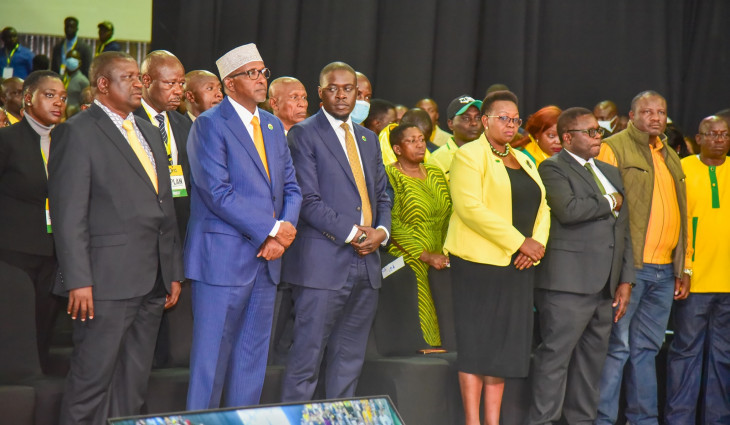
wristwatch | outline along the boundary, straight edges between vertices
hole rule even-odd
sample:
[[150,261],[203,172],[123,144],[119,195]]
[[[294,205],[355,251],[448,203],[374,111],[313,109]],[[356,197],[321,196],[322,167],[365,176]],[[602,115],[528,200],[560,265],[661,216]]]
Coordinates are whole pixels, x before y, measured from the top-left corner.
[[691,278],[693,275],[693,269],[687,268],[686,267],[683,271],[683,273]]

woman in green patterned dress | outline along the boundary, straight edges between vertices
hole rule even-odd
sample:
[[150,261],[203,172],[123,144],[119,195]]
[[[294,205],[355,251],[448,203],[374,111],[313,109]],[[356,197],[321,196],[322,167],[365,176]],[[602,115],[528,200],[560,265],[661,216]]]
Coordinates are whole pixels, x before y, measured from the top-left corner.
[[423,338],[428,345],[435,347],[441,346],[441,341],[437,317],[428,280],[428,270],[430,266],[440,270],[449,266],[449,258],[443,254],[443,244],[445,239],[452,208],[448,185],[444,174],[439,167],[422,163],[426,150],[425,138],[417,126],[409,125],[400,125],[391,131],[390,142],[398,161],[385,167],[393,193],[391,240],[388,250],[391,255],[402,256],[414,272],[417,279],[419,316]]

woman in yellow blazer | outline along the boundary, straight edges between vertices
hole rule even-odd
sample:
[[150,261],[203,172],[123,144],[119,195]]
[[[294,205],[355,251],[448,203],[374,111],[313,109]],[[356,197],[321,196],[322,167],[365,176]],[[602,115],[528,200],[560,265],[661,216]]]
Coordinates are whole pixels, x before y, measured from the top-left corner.
[[533,162],[523,153],[510,148],[508,143],[514,136],[522,121],[519,117],[516,95],[508,91],[498,91],[489,94],[484,100],[481,111],[485,132],[478,140],[460,147],[450,168],[453,209],[444,249],[450,254],[455,310],[459,378],[467,425],[479,424],[481,394],[484,389],[485,424],[498,424],[505,377],[526,377],[528,373],[533,321],[532,315],[534,267],[544,255],[549,230],[550,218],[543,185]]

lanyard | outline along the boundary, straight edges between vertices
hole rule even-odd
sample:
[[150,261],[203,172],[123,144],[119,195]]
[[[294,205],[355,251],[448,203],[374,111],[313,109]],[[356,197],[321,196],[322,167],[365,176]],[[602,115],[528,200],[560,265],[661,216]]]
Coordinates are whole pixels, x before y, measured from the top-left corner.
[[10,67],[11,62],[12,58],[14,55],[19,46],[19,44],[16,44],[15,48],[11,51],[7,58],[7,66]]
[[42,148],[41,149],[41,153],[44,165],[44,169],[46,173],[46,177],[48,178],[48,171],[47,166],[48,162],[45,154]]
[[113,38],[111,38],[105,42],[97,47],[96,56],[97,56],[103,52],[103,50],[107,45],[116,40]]

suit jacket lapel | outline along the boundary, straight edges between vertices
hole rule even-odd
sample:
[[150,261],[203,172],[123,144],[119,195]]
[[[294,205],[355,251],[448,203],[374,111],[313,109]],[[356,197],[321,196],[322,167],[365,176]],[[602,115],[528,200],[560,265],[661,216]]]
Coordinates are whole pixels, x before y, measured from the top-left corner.
[[593,188],[596,192],[600,193],[600,189],[597,185],[590,172],[585,167],[580,165],[567,151],[563,150],[559,154],[561,159],[567,162],[578,175],[582,177],[585,182]]
[[[274,188],[275,179],[278,174],[278,168],[283,164],[279,164],[278,157],[276,138],[273,129],[275,128],[271,122],[269,116],[267,116],[260,111],[260,117],[261,129],[264,141],[265,148],[270,179],[270,185]],[[269,127],[271,125],[271,130]]]
[[620,175],[615,168],[609,164],[603,162],[598,160],[594,160],[594,162],[599,169],[606,178],[614,187],[618,192],[623,192],[622,187],[622,182],[620,178]]
[[320,138],[331,152],[340,165],[352,184],[357,187],[351,167],[347,157],[338,138],[324,113],[321,109],[317,114],[317,130],[320,136]]
[[[225,120],[226,125],[250,156],[252,161],[264,178],[268,181],[269,178],[264,167],[254,143],[241,119],[231,104],[229,99],[227,96],[221,104],[220,104],[222,116]],[[262,127],[262,134],[263,132],[263,125]]]
[[125,159],[139,176],[144,180],[150,189],[154,191],[154,187],[142,165],[126,139],[122,135],[120,131],[102,109],[96,105],[92,105],[90,112],[96,115],[97,120],[97,124],[103,132],[120,152]]
[[[163,147],[164,145],[161,140],[159,131],[152,130],[145,126],[142,126],[138,124],[139,128],[145,138],[153,153],[155,160],[155,162],[158,179],[158,194],[162,195],[162,190],[167,187],[167,185],[159,184],[164,179],[170,179],[169,164],[167,154]],[[159,143],[152,143],[157,140],[160,141]]]

